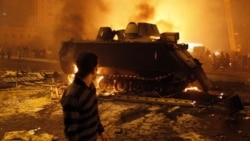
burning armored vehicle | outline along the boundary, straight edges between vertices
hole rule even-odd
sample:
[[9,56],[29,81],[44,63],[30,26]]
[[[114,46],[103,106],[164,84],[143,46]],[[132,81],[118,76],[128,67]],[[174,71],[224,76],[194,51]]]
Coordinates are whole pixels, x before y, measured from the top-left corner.
[[188,51],[187,52],[188,45],[178,43],[179,37],[179,32],[166,32],[160,33],[156,25],[149,23],[140,23],[130,22],[125,29],[119,30],[113,30],[109,27],[100,27],[99,31],[95,40],[78,40],[80,41],[72,40],[63,42],[62,46],[59,53],[60,59],[60,65],[65,74],[71,74],[75,72],[74,63],[77,55],[82,52],[95,52],[99,57],[99,62],[100,66],[99,70],[99,74],[102,78],[99,83],[99,88],[113,88],[118,92],[128,92],[135,93],[156,91],[162,96],[180,92],[183,91],[188,84],[194,82],[199,82],[200,86],[205,92],[212,88],[212,84],[207,77],[202,68],[202,66],[198,59],[192,57]]

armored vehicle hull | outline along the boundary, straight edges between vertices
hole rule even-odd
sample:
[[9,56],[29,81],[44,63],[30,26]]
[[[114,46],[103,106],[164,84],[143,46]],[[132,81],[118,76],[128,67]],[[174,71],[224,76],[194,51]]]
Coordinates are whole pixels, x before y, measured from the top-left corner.
[[[100,68],[99,75],[104,77],[98,85],[103,88],[113,87],[120,92],[132,92],[155,91],[162,95],[166,95],[182,91],[188,84],[197,80],[204,91],[208,91],[212,86],[211,82],[208,79],[202,68],[201,64],[197,59],[193,58],[187,50],[188,46],[187,44],[178,44],[177,41],[179,37],[179,33],[167,33],[157,34],[158,30],[155,25],[146,23],[137,23],[139,24],[132,23],[133,26],[140,27],[141,30],[136,30],[134,35],[134,29],[131,33],[131,22],[125,30],[113,31],[109,28],[101,27],[95,41],[78,41],[72,40],[64,42],[63,43],[59,53],[61,67],[64,72],[68,74],[74,73],[74,63],[77,55],[82,52],[95,52],[99,57],[99,62]],[[113,39],[115,35],[119,36],[118,40]]]

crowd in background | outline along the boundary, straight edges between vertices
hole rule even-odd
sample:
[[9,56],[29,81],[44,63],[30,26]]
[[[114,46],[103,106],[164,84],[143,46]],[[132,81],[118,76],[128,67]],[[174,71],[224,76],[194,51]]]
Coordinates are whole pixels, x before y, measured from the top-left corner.
[[227,52],[219,51],[221,52],[206,53],[206,54],[199,57],[198,58],[203,65],[205,67],[211,70],[212,71],[249,71],[250,69],[250,57],[246,54],[235,53]]
[[[223,52],[224,51],[210,53],[212,52],[208,51],[207,49],[205,53],[195,54],[193,57],[198,59],[203,65],[204,67],[208,68],[213,71],[223,70],[224,71],[249,71],[250,69],[250,57],[246,54],[239,53]],[[19,45],[15,46],[3,45],[0,44],[0,59],[13,59],[38,58],[46,58],[48,53],[47,52],[46,48],[38,48],[30,47],[27,45]]]
[[19,59],[30,58],[46,58],[46,56],[47,50],[44,48],[34,48],[30,49],[28,45],[9,46],[7,45],[0,45],[0,58],[3,59],[11,59],[15,58]]

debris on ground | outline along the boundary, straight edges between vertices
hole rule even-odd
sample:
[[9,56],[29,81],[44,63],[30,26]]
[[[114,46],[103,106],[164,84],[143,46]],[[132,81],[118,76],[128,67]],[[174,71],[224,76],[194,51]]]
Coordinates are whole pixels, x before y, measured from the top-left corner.
[[4,135],[4,137],[2,141],[19,141],[17,140],[24,141],[56,141],[59,139],[55,136],[47,133],[36,134],[33,132],[25,130],[20,130],[22,131],[14,131],[6,132]]

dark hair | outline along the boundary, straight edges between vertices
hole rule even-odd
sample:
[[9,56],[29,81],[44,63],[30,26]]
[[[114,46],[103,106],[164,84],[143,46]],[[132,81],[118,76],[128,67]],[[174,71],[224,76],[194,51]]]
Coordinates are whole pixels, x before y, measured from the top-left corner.
[[77,75],[81,76],[79,77],[84,77],[91,73],[92,72],[93,72],[95,67],[97,66],[98,62],[98,56],[96,54],[89,52],[85,52],[81,53],[77,56],[76,63],[78,70]]

